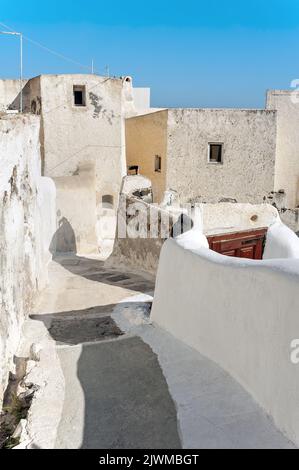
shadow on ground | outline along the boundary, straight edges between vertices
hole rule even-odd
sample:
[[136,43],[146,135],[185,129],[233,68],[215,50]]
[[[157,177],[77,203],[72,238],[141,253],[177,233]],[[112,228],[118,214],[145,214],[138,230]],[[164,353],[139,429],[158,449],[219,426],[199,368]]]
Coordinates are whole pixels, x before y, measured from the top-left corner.
[[105,262],[73,254],[55,255],[53,261],[59,264],[73,274],[83,277],[88,280],[102,283],[142,293],[151,292],[155,289],[155,284],[154,280],[147,279],[136,273],[119,271],[115,268],[105,267]]
[[[148,345],[136,336],[111,342],[99,343],[92,345],[83,345],[77,364],[77,376],[84,394],[84,402],[83,433],[79,431],[82,449],[180,449],[181,445],[177,427],[176,409],[156,356]],[[63,413],[58,432],[56,448],[71,448],[75,427],[78,406],[74,407],[71,402],[76,398],[72,392],[72,384],[73,378],[69,366],[74,348],[63,348],[58,351],[65,377],[66,385],[66,393]]]
[[[110,316],[117,304],[108,304],[110,305],[99,306],[78,310],[74,310],[48,314],[35,314],[30,316],[31,320],[42,321],[45,325],[54,341],[61,345],[78,345],[83,343],[103,341],[109,339],[116,339],[122,336],[123,332],[119,329],[114,321]],[[141,308],[144,316],[149,318],[152,302],[124,302],[121,304],[124,311]]]

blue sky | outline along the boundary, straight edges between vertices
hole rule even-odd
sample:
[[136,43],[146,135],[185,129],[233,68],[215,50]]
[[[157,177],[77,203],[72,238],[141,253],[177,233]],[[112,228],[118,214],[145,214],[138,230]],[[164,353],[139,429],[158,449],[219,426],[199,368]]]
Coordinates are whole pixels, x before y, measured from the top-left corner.
[[[84,0],[38,1],[0,0],[0,21],[20,31],[32,39],[87,66],[94,60],[96,69],[102,74],[108,64],[112,75],[133,75],[135,86],[150,86],[152,90],[152,106],[173,107],[263,107],[266,88],[289,88],[292,80],[299,77],[299,0],[293,0],[209,0],[187,0],[183,1],[171,0],[134,0],[120,1]],[[24,46],[24,75],[28,77],[44,73],[77,73],[85,71],[78,66],[57,57],[25,41]],[[16,38],[0,35],[0,77],[18,77],[18,43]]]

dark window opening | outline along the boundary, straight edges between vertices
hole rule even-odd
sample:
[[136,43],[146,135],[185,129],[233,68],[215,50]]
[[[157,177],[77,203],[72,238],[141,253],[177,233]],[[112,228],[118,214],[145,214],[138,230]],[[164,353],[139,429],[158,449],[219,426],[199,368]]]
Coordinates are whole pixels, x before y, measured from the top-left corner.
[[86,106],[86,99],[85,86],[75,86],[73,87],[74,101],[74,105],[77,106]]
[[128,169],[128,175],[138,175],[139,173],[139,166],[137,165],[132,165],[134,166],[129,166]]
[[162,158],[160,156],[156,155],[155,158],[155,172],[161,172],[162,166]]
[[112,195],[106,195],[102,196],[102,204],[104,208],[113,208],[114,204],[114,199]]
[[209,144],[209,162],[212,163],[222,163],[223,161],[223,144]]

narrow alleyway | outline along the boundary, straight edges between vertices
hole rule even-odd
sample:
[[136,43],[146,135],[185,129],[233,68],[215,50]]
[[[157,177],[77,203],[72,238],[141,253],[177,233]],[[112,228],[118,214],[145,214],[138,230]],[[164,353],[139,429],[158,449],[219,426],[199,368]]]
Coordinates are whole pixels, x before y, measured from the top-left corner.
[[[241,448],[245,447],[292,448],[292,444],[277,430],[271,421],[244,390],[227,374],[213,363],[150,323],[149,317],[154,281],[133,273],[125,273],[120,270],[105,267],[103,262],[97,259],[74,256],[64,256],[52,261],[50,269],[50,285],[43,293],[31,317],[30,324],[46,326],[56,350],[57,362],[53,363],[52,379],[45,379],[45,389],[61,373],[64,383],[52,392],[56,405],[46,411],[36,403],[31,412],[30,423],[33,440],[29,447],[43,447],[43,432],[52,433],[55,438],[54,448],[95,448],[99,449],[136,448]],[[49,428],[39,424],[38,413],[42,409],[42,418]]]

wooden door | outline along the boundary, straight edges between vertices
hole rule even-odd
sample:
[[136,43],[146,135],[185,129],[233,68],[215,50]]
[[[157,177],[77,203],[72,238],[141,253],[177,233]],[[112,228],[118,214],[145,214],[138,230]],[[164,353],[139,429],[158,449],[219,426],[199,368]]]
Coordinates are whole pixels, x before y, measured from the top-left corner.
[[262,260],[265,237],[268,229],[264,228],[258,230],[229,233],[208,237],[210,249],[224,255],[234,257]]

